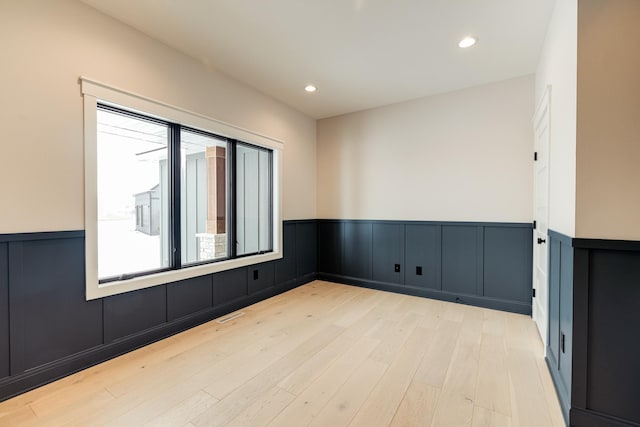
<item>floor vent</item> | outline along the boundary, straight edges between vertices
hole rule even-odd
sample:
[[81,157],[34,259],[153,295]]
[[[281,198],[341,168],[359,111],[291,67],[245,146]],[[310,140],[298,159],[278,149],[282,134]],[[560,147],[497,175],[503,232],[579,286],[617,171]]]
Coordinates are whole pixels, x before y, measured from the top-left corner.
[[232,314],[231,314],[223,318],[216,320],[217,323],[222,324],[226,323],[239,317],[243,316],[246,313],[242,312],[237,312]]

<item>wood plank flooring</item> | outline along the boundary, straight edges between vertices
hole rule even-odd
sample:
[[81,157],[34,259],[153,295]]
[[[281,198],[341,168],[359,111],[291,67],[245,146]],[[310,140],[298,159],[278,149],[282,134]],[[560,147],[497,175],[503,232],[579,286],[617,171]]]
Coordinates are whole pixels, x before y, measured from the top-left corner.
[[526,316],[325,282],[316,281],[241,310],[246,314],[222,325],[213,321],[0,403],[0,426],[367,426],[500,426],[565,426],[544,360],[542,346],[532,320]]

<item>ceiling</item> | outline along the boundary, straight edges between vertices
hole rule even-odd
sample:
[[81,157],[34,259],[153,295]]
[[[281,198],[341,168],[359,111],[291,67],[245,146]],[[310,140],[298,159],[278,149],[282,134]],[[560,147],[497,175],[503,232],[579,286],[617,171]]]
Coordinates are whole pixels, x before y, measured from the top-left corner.
[[[548,23],[555,0],[210,0],[81,0],[97,9],[201,61],[205,66],[214,68],[315,118],[323,118],[534,73]],[[468,49],[460,49],[456,43],[468,34],[477,36],[480,42]],[[316,93],[305,93],[304,88],[309,82],[319,87]]]

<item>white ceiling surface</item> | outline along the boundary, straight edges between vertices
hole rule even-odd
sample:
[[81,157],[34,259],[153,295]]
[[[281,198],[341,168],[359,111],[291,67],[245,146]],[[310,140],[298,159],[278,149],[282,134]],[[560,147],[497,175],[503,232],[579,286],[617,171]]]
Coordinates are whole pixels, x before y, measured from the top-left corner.
[[[323,118],[534,73],[549,19],[555,0],[135,0],[81,0],[92,6],[234,78],[315,118]],[[458,41],[468,33],[479,37],[478,45],[466,50],[457,47]],[[309,82],[318,86],[318,92],[309,95],[303,89]]]

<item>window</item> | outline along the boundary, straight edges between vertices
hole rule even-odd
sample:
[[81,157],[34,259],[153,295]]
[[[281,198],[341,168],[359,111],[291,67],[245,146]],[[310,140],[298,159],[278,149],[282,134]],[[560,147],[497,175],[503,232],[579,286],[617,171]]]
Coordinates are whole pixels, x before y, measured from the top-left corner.
[[236,147],[236,216],[238,220],[237,225],[237,251],[238,255],[262,252],[271,250],[271,204],[271,158],[269,150],[238,143]]
[[169,236],[169,208],[165,186],[161,184],[167,180],[167,166],[169,142],[169,131],[166,124],[127,114],[102,106],[97,112],[98,121],[97,140],[98,224],[98,278],[110,280],[147,271],[157,271],[171,266],[168,246],[163,247]]
[[281,258],[280,175],[279,153],[282,147],[280,142],[245,130],[83,79],[82,83],[85,102],[85,193],[87,298],[91,299],[210,273]]
[[182,129],[181,134],[181,256],[183,265],[228,257],[230,253],[227,237],[228,221],[227,207],[228,203],[227,188],[227,160],[228,144],[226,140],[212,135]]
[[[110,106],[97,104],[98,224],[98,277],[102,283],[200,263],[272,251],[271,150],[248,144]],[[231,196],[236,202],[235,215],[227,212],[228,200]],[[227,163],[235,174],[234,185],[229,185]],[[234,230],[229,230],[229,220],[236,225]],[[178,176],[173,175],[175,170],[179,170]]]

